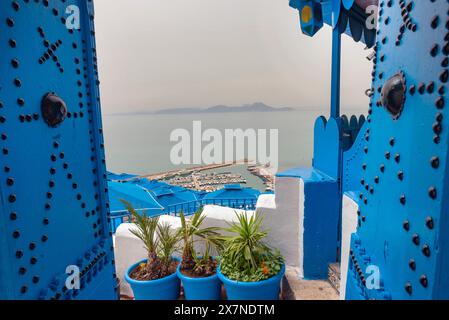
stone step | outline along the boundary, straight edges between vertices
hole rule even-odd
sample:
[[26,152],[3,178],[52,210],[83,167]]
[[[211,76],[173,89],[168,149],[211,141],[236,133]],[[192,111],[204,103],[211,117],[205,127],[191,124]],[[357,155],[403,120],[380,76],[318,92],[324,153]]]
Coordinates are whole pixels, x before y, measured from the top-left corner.
[[338,263],[333,263],[328,265],[328,278],[329,282],[335,290],[339,293],[340,293],[340,285],[341,275],[340,264]]
[[339,294],[336,289],[332,286],[330,282],[325,280],[307,280],[301,279],[296,268],[291,267],[287,267],[286,274],[283,280],[282,286],[283,290],[282,295],[284,300],[339,300]]

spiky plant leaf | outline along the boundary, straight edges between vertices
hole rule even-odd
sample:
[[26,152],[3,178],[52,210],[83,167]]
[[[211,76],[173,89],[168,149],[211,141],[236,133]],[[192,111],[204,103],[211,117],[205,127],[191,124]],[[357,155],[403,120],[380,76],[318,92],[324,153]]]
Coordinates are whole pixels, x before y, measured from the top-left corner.
[[125,206],[128,211],[132,216],[134,222],[138,230],[130,230],[131,233],[140,239],[143,243],[145,248],[149,254],[157,252],[158,242],[156,235],[156,232],[159,221],[159,217],[148,217],[146,213],[139,214],[132,206],[128,201],[122,199],[121,201]]
[[258,281],[266,279],[278,273],[283,263],[283,260],[279,252],[274,250],[265,244],[264,240],[268,234],[267,231],[261,230],[263,220],[263,216],[258,213],[251,216],[245,213],[240,214],[236,213],[238,222],[230,224],[226,231],[232,235],[221,237],[224,242],[224,248],[221,259],[222,272],[231,279],[239,281]]
[[172,257],[179,249],[180,235],[177,230],[172,230],[170,224],[165,222],[158,225],[157,232],[159,240],[159,245],[158,256],[160,257],[162,264],[168,267],[172,261]]
[[[202,225],[206,217],[203,214],[203,208],[200,208],[188,221],[182,211],[180,215],[181,221],[181,232],[184,242],[182,268],[185,270],[199,268],[203,262],[209,260],[211,247],[216,249],[218,252],[222,247],[222,240],[220,239],[219,228],[213,227],[201,228]],[[197,253],[195,249],[195,244],[199,241],[203,241],[205,244],[205,251],[199,254],[203,257],[200,259],[197,258]]]

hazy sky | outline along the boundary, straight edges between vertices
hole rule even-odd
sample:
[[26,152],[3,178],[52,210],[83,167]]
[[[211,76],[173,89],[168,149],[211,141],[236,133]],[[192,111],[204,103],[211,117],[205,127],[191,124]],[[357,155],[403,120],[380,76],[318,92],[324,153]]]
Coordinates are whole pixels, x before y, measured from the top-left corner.
[[[106,114],[110,113],[178,107],[205,107],[219,104],[238,105],[259,101],[274,106],[307,107],[329,107],[331,43],[331,29],[326,26],[313,38],[302,35],[299,29],[298,12],[288,6],[288,0],[130,0],[126,1],[96,0],[96,25],[103,109]],[[343,43],[342,105],[346,108],[367,107],[368,101],[363,92],[370,86],[371,66],[365,58],[368,54],[363,44],[357,44],[345,35]]]

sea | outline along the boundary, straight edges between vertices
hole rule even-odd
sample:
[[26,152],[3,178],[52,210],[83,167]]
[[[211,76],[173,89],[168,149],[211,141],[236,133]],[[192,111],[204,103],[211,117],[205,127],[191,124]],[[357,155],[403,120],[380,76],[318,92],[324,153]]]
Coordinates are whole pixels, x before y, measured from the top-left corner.
[[[295,167],[306,167],[311,165],[313,152],[313,131],[315,120],[321,115],[327,116],[329,110],[323,109],[306,109],[284,112],[271,112],[180,114],[161,115],[149,114],[137,114],[103,115],[103,122],[107,167],[109,171],[116,173],[127,173],[141,175],[146,175],[195,166],[187,164],[173,164],[170,158],[170,152],[177,142],[171,142],[170,137],[173,131],[181,129],[187,130],[193,136],[193,121],[201,121],[202,132],[208,129],[218,129],[224,135],[225,129],[252,129],[256,130],[263,129],[267,130],[278,129],[278,172]],[[239,173],[247,179],[247,185],[263,191],[265,190],[262,180],[249,173],[246,165],[234,165],[236,166],[212,170],[216,172],[228,172]],[[363,110],[356,110],[355,115],[363,114]],[[204,147],[208,143],[202,143]]]

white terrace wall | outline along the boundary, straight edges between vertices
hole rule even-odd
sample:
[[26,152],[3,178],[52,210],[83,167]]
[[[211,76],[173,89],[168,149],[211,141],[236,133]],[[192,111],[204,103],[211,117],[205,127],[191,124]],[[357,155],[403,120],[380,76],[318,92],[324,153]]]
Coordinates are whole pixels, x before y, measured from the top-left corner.
[[303,250],[302,246],[303,242],[302,235],[303,237],[304,185],[302,179],[294,178],[276,178],[276,184],[275,186],[276,194],[268,195],[261,195],[258,200],[256,211],[264,215],[264,228],[269,231],[268,242],[270,245],[280,250],[285,260],[287,265],[296,268],[300,276],[303,277]]
[[349,196],[345,194],[343,198],[342,223],[342,233],[341,256],[341,271],[340,294],[340,299],[345,300],[346,285],[347,279],[347,275],[349,259],[350,245],[351,237],[352,233],[356,232],[358,220],[358,216],[357,213],[359,208],[356,202]]
[[270,230],[269,243],[281,250],[288,265],[297,268],[298,274],[307,280],[324,279],[328,278],[328,264],[337,261],[338,215],[338,187],[335,181],[317,171],[305,170],[297,170],[297,176],[276,176],[275,195],[267,196],[261,196],[256,211],[266,213],[265,226]]

